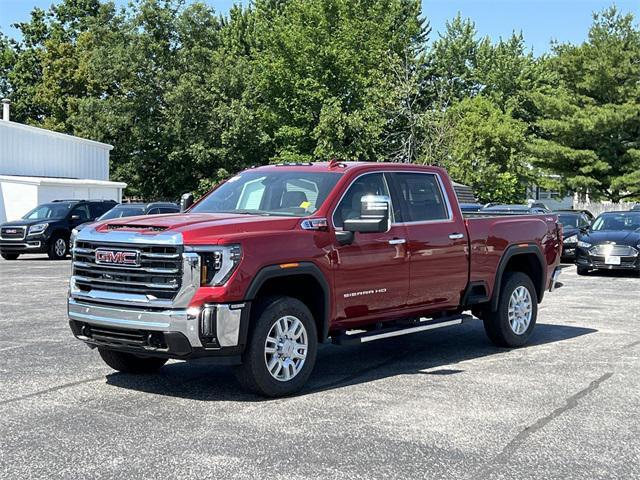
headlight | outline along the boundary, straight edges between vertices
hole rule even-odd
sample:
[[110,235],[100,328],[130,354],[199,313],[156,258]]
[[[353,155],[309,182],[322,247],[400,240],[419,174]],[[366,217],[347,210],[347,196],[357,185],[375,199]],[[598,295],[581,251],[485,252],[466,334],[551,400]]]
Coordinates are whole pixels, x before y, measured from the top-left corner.
[[228,280],[235,270],[240,262],[242,255],[242,251],[240,245],[231,245],[227,246],[195,248],[194,249],[201,257],[201,285],[206,286],[217,286],[222,285]]
[[43,223],[39,224],[33,225],[29,227],[29,235],[39,234],[44,232],[47,228],[48,227],[48,223]]
[[577,244],[579,247],[584,248],[589,248],[593,245],[587,242],[582,241],[578,241]]
[[564,238],[564,243],[576,243],[578,240],[577,235],[573,235],[569,237],[568,236],[565,240]]

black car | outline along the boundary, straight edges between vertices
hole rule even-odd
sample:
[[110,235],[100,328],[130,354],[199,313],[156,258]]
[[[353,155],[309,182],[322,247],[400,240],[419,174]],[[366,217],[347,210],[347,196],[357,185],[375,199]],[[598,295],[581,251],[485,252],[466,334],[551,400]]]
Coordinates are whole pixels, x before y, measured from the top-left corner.
[[604,213],[598,216],[589,229],[582,233],[578,234],[578,239],[576,251],[576,262],[578,274],[583,275],[594,269],[617,269],[632,270],[640,273],[640,211],[616,211]]
[[[173,213],[180,213],[180,208],[177,204],[169,202],[154,202],[150,203],[128,203],[118,204],[95,220],[98,221],[143,215],[149,215]],[[82,228],[83,228],[89,224],[85,223],[76,227],[72,233],[72,240]]]
[[594,218],[593,214],[587,210],[556,210],[554,213],[558,215],[558,220],[563,226],[563,239],[562,262],[566,263],[568,262],[573,263],[575,256],[575,251],[578,240],[578,234],[582,231],[586,231],[591,224]]
[[40,205],[29,212],[19,220],[0,224],[0,255],[7,260],[15,260],[23,253],[47,253],[50,259],[60,259],[65,257],[69,250],[69,242],[72,229],[84,223],[92,221],[114,207],[117,203],[112,200],[58,200]]

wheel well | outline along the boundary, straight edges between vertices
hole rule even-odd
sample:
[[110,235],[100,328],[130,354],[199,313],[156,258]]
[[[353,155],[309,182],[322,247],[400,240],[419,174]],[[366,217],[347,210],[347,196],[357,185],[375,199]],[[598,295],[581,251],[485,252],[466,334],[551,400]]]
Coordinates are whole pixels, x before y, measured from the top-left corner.
[[532,253],[515,254],[509,259],[503,272],[503,278],[505,273],[510,272],[521,272],[526,274],[531,278],[536,290],[538,301],[542,300],[543,290],[543,277],[544,273],[538,257]]
[[256,303],[262,298],[267,296],[280,295],[292,297],[298,299],[308,307],[312,314],[317,328],[318,339],[321,343],[324,340],[326,311],[325,293],[323,288],[316,278],[309,274],[300,274],[302,275],[280,276],[267,279],[260,287],[255,296]]

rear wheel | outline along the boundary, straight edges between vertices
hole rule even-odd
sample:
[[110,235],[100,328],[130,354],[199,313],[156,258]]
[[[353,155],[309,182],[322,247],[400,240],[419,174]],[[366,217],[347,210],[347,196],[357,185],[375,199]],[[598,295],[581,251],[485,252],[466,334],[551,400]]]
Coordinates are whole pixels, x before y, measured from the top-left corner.
[[2,253],[1,255],[3,259],[8,260],[16,260],[19,256],[19,254],[11,253]]
[[257,308],[254,324],[241,365],[236,368],[236,376],[243,387],[261,395],[272,397],[289,395],[301,389],[306,382],[312,371],[315,363],[317,350],[317,331],[313,316],[305,304],[294,298],[283,296],[267,297]]
[[142,373],[154,373],[166,363],[167,359],[155,357],[142,357],[128,353],[99,348],[99,353],[105,363],[115,370],[125,373],[141,374]]
[[48,257],[53,260],[59,260],[65,258],[68,250],[68,243],[66,239],[62,236],[56,235],[51,240],[49,244],[48,251]]
[[535,288],[530,277],[522,272],[509,272],[504,276],[498,304],[498,309],[494,312],[487,312],[483,318],[485,330],[492,343],[502,347],[518,347],[524,345],[530,336],[535,326],[537,317],[537,298]]

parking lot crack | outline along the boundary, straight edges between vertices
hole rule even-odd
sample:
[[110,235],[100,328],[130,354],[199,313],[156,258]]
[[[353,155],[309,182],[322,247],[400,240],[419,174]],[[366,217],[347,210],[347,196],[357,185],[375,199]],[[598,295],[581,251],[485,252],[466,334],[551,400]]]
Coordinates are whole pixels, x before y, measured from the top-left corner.
[[524,443],[530,436],[543,428],[552,421],[564,413],[578,406],[578,401],[591,393],[612,376],[614,372],[608,372],[594,380],[585,388],[567,398],[564,405],[556,409],[549,414],[539,419],[516,435],[512,440],[507,443],[500,453],[485,465],[479,473],[470,478],[482,478],[488,473],[493,470],[498,466],[509,462],[512,456]]
[[64,384],[53,387],[28,394],[17,397],[7,399],[0,401],[0,406],[43,395],[60,390],[104,379],[104,376],[99,376],[77,381]]

